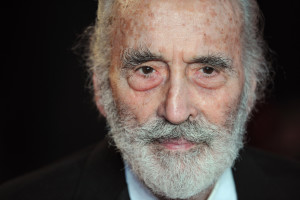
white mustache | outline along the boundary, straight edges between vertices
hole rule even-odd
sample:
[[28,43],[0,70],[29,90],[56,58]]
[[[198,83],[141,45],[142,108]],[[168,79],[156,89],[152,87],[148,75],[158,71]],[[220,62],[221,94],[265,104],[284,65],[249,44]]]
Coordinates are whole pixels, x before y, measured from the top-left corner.
[[155,119],[155,120],[138,126],[134,131],[137,140],[146,144],[162,141],[162,140],[175,139],[183,138],[188,141],[194,143],[203,143],[209,145],[211,144],[215,137],[219,136],[220,134],[224,134],[224,127],[222,131],[221,128],[204,120],[190,121],[186,121],[178,125],[172,124],[162,119]]

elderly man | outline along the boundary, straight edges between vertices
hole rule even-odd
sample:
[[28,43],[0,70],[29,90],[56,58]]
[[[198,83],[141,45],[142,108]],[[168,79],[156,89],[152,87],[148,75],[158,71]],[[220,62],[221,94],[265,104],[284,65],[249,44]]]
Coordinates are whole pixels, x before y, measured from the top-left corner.
[[[108,0],[100,0],[96,24],[91,30],[88,57],[88,63],[92,76],[96,103],[99,110],[106,118],[109,126],[109,140],[104,140],[96,147],[83,152],[73,158],[19,180],[9,183],[0,189],[0,199],[80,199],[84,200],[97,199],[129,199],[133,200],[154,199],[287,199],[292,198],[297,177],[293,178],[290,175],[299,172],[297,167],[286,162],[274,160],[253,150],[243,151],[240,161],[232,168],[242,146],[246,122],[256,100],[261,97],[268,75],[268,69],[264,56],[264,45],[259,28],[259,10],[255,1],[249,0]],[[281,166],[286,168],[281,173]]]

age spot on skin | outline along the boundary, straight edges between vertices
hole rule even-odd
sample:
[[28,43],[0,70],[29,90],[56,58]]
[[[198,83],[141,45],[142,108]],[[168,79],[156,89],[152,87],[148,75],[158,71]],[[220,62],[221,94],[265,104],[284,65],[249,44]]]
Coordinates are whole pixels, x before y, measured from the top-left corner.
[[[183,73],[194,57],[205,56],[211,53],[217,55],[220,53],[234,61],[234,66],[238,66],[239,54],[236,50],[240,47],[239,37],[239,24],[232,23],[236,17],[229,4],[230,0],[226,0],[226,6],[221,6],[219,0],[208,0],[196,1],[186,0],[183,6],[182,0],[154,0],[152,1],[141,1],[132,8],[126,7],[130,12],[122,12],[117,20],[123,26],[117,26],[121,34],[114,37],[114,72],[114,76],[110,79],[112,83],[114,95],[123,100],[133,112],[137,119],[142,122],[155,115],[163,115],[159,108],[163,105],[174,105],[174,110],[178,103],[185,101],[179,98],[172,98],[177,94],[168,93],[171,86],[178,89],[172,91],[180,91],[180,95],[183,96],[181,87],[185,87],[186,92],[185,96],[189,96],[188,100],[183,104],[201,111],[210,120],[218,124],[222,124],[221,118],[225,115],[224,112],[228,106],[232,105],[232,97],[238,93],[240,89],[237,82],[244,80],[231,77],[226,81],[220,81],[219,87],[211,87],[212,83],[216,85],[214,80],[221,80],[214,78],[205,78],[199,74],[199,80],[197,85],[194,81],[181,82],[177,80],[184,80],[178,77],[185,77],[188,81],[192,76],[188,77]],[[151,75],[146,79],[141,76],[133,76],[129,79],[123,80],[119,71],[120,63],[119,58],[121,58],[125,49],[131,48],[136,49],[143,45],[148,48],[153,54],[162,56],[163,63],[167,64],[166,71],[163,77],[169,77],[162,80],[159,73]],[[181,6],[174,6],[175,1]],[[167,100],[170,104],[164,104]],[[142,108],[136,111],[136,107]],[[164,108],[169,111],[173,110]],[[135,75],[143,75],[139,73]],[[173,74],[181,74],[177,76]],[[223,98],[216,98],[220,96]]]

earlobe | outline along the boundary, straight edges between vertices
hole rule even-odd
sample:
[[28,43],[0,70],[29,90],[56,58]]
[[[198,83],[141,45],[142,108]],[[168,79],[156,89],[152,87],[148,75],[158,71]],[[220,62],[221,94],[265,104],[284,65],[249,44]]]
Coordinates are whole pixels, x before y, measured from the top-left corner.
[[106,117],[106,113],[102,104],[100,95],[99,90],[97,78],[94,73],[93,75],[93,79],[92,77],[93,82],[94,98],[94,100],[98,109],[99,112],[105,117]]

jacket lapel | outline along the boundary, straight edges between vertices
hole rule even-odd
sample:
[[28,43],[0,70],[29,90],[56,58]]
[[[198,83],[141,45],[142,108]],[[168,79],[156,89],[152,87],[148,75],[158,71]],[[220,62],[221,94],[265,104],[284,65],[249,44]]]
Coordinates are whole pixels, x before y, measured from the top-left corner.
[[256,200],[281,199],[285,199],[282,193],[280,188],[275,184],[267,174],[265,170],[262,165],[257,162],[258,158],[256,150],[250,149],[252,148],[242,149],[240,156],[236,162],[233,168],[233,172],[236,189],[239,200],[251,200],[255,199]]
[[108,139],[105,139],[95,148],[87,159],[81,178],[79,182],[78,189],[73,199],[76,200],[99,200],[103,199],[108,200],[129,200],[127,185],[125,179],[125,175],[123,162],[120,155],[113,146],[108,144]]

